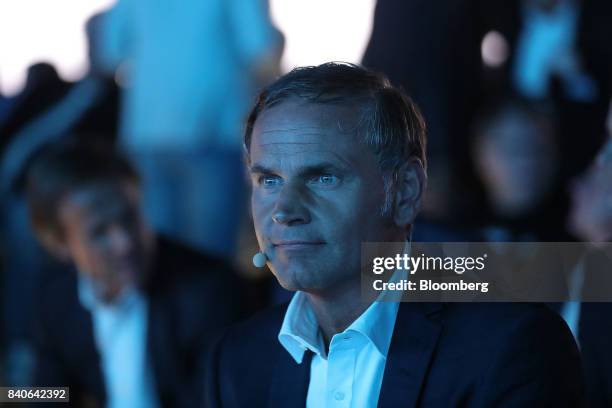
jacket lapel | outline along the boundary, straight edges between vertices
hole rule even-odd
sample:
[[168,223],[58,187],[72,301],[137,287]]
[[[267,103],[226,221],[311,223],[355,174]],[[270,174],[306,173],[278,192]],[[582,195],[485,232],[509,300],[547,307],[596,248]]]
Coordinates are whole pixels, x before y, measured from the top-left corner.
[[180,382],[184,379],[179,377],[180,371],[177,366],[177,362],[181,359],[177,350],[178,344],[174,343],[170,337],[175,330],[172,325],[170,316],[172,312],[169,305],[164,303],[160,296],[149,296],[148,301],[147,341],[147,353],[148,363],[152,365],[154,383],[156,384],[157,395],[162,406],[173,406],[177,404],[176,398],[187,397],[185,393],[178,392],[181,388]]
[[310,377],[310,371],[312,356],[312,351],[306,351],[303,360],[301,364],[297,364],[285,350],[281,350],[273,375],[267,407],[274,408],[305,407]]
[[437,344],[441,329],[441,324],[433,320],[431,316],[442,308],[442,303],[404,303],[400,305],[383,377],[378,406],[382,408],[409,407],[416,407],[423,387],[431,359]]

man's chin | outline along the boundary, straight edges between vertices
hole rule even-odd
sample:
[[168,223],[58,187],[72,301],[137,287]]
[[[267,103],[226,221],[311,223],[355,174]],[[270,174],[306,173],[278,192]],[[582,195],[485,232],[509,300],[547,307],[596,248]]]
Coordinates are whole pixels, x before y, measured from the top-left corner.
[[310,285],[308,284],[309,280],[309,276],[306,274],[312,274],[312,268],[310,271],[302,265],[292,265],[292,268],[282,267],[278,268],[272,265],[271,269],[279,284],[285,289],[291,291],[302,291],[307,290]]
[[274,267],[275,266],[271,264],[270,269],[280,286],[287,290],[294,291],[299,290],[297,283],[292,273],[286,269],[282,269]]

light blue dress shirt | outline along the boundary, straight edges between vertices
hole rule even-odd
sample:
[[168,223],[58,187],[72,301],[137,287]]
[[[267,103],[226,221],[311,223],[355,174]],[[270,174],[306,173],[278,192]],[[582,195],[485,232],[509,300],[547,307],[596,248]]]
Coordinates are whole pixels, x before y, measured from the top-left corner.
[[159,406],[155,389],[152,373],[147,356],[147,333],[148,311],[146,299],[135,290],[124,291],[116,302],[110,304],[106,304],[97,299],[91,281],[81,276],[79,280],[78,289],[79,300],[84,307],[91,312],[94,338],[101,360],[101,367],[106,389],[107,408],[155,408]]
[[297,292],[290,302],[278,337],[279,341],[296,362],[301,364],[306,350],[314,352],[311,364],[310,381],[307,396],[306,407],[376,407],[382,383],[387,356],[393,332],[399,304],[395,302],[375,302],[344,331],[333,336],[331,340],[328,354],[326,354],[324,340],[311,305],[305,293]]

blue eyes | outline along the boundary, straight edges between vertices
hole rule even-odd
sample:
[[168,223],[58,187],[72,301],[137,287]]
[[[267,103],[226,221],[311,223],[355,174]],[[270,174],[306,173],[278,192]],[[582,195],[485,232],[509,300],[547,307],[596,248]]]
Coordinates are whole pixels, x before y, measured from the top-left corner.
[[259,178],[259,184],[260,184],[266,187],[271,187],[276,186],[282,184],[282,180],[280,177],[276,176],[262,176],[260,177]]
[[314,182],[323,185],[333,185],[337,183],[338,179],[337,177],[333,175],[325,174],[326,175],[321,175],[313,179]]
[[[332,186],[337,185],[340,179],[337,176],[329,174],[322,174],[313,177],[308,180],[308,185],[323,186]],[[260,176],[257,183],[264,187],[269,188],[273,188],[281,185],[285,182],[281,177],[277,176]]]

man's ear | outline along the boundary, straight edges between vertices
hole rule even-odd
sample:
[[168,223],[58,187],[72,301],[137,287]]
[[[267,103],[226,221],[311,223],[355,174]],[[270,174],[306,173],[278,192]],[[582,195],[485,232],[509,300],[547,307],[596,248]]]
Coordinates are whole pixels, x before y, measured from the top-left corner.
[[396,225],[403,228],[413,223],[420,209],[423,193],[425,190],[427,182],[427,177],[422,162],[417,158],[413,158],[403,165],[398,172],[395,189],[394,212],[394,221]]
[[71,258],[69,250],[63,239],[56,233],[47,229],[42,230],[37,230],[36,235],[38,239],[44,248],[54,257],[62,261],[67,262],[71,260]]

